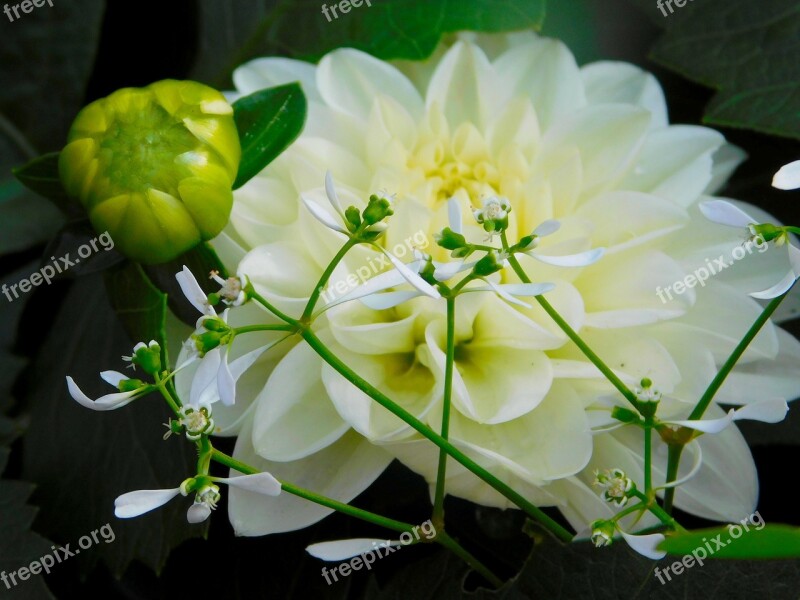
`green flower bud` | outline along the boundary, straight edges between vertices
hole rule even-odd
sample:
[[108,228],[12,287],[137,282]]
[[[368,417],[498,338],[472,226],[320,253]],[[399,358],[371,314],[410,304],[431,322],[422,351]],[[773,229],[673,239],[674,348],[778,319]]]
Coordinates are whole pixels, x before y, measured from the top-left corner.
[[68,135],[68,143],[60,154],[59,167],[62,182],[67,192],[82,202],[96,231],[108,231],[120,252],[132,259],[146,263],[160,263],[174,258],[203,241],[215,237],[227,223],[232,205],[232,186],[237,174],[241,149],[231,107],[220,92],[197,82],[164,80],[142,88],[125,88],[86,106],[77,116]]
[[355,231],[361,224],[361,215],[358,209],[354,206],[349,206],[345,211],[345,217],[347,221],[349,231]]
[[473,272],[480,277],[485,277],[494,273],[502,269],[503,267],[503,261],[495,250],[493,250],[488,252],[485,256],[478,261],[473,268]]
[[457,250],[462,248],[467,245],[465,237],[461,234],[454,232],[450,227],[446,227],[439,233],[434,235],[435,242],[441,247],[448,250]]
[[368,206],[364,210],[362,214],[364,220],[367,224],[372,225],[380,222],[387,217],[393,214],[391,203],[387,199],[372,195],[369,200]]
[[787,233],[784,227],[777,226],[767,223],[759,224],[750,225],[750,232],[755,237],[760,237],[765,242],[769,242],[775,240],[777,244],[782,241],[784,237],[787,237]]

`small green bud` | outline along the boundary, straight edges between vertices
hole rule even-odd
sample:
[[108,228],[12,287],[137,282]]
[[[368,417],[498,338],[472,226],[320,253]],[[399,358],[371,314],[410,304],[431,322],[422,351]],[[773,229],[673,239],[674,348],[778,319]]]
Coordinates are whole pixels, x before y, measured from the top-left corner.
[[440,233],[434,234],[434,240],[439,246],[448,250],[457,250],[462,248],[467,245],[465,237],[461,234],[454,232],[450,227],[445,227]]
[[95,229],[109,234],[122,254],[142,263],[161,263],[173,259],[203,241],[215,237],[227,223],[232,205],[232,185],[237,175],[241,149],[232,108],[220,92],[197,82],[164,80],[142,88],[124,88],[88,105],[77,115],[68,135],[68,142],[59,157],[60,176],[67,193],[82,202]]
[[776,241],[778,244],[787,234],[785,228],[773,225],[768,223],[758,224],[750,225],[750,231],[754,237],[761,237],[764,242]]
[[138,379],[124,379],[119,382],[118,386],[119,392],[125,392],[134,391],[146,385],[144,382]]
[[485,277],[499,271],[503,268],[503,260],[496,251],[492,250],[477,262],[473,268],[474,274],[480,277]]
[[351,231],[355,231],[361,224],[361,215],[358,209],[354,206],[349,206],[345,211],[345,217],[348,223],[348,227]]
[[365,222],[369,225],[373,225],[382,221],[389,216],[394,214],[389,200],[372,195],[369,200],[368,206],[364,210],[362,214],[364,222]]
[[155,341],[151,341],[149,344],[139,343],[134,347],[132,356],[123,356],[122,358],[136,366],[140,366],[145,372],[151,375],[157,375],[161,370],[161,349],[159,344]]

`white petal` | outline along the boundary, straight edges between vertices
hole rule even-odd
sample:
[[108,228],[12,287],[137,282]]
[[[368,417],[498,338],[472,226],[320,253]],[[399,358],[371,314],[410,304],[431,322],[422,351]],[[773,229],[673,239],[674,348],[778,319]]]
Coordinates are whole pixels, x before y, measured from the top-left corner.
[[205,502],[196,502],[187,509],[187,521],[191,524],[196,524],[201,523],[207,520],[211,514],[212,510]]
[[[251,444],[251,422],[247,422],[238,436],[234,457],[262,470],[302,487],[343,502],[350,502],[373,482],[392,460],[391,456],[381,448],[373,445],[354,433],[349,433],[337,442],[324,450],[299,461],[276,463],[266,461],[255,453]],[[257,536],[301,529],[319,521],[333,512],[333,510],[286,493],[271,497],[231,487],[229,497],[229,515],[231,523],[237,535]]]
[[406,265],[391,253],[384,250],[384,253],[390,261],[408,283],[425,295],[436,299],[441,297],[440,293],[413,271]]
[[457,198],[450,198],[448,201],[448,212],[449,226],[452,231],[459,234],[463,234],[463,221],[461,208]]
[[338,214],[344,219],[344,210],[337,194],[332,175],[330,171],[326,171],[325,180],[325,186],[326,194],[331,204]]
[[120,382],[126,380],[130,379],[130,377],[124,374],[117,371],[112,371],[104,371],[100,373],[101,378],[108,383],[113,386],[118,388]]
[[666,551],[657,550],[657,546],[666,539],[663,534],[633,535],[621,531],[622,536],[632,549],[646,557],[655,560],[660,559],[667,555]]
[[716,434],[720,432],[731,424],[734,420],[734,409],[731,409],[724,417],[716,419],[710,419],[663,421],[668,424],[676,426],[685,427],[706,433]]
[[253,435],[252,442],[257,452],[266,459],[278,461],[291,461],[304,458],[325,448],[340,438],[350,428],[337,413],[329,398],[322,381],[322,359],[306,344],[297,344],[274,368],[265,386],[256,400],[257,407],[253,417]]
[[604,255],[605,248],[595,248],[591,250],[577,254],[557,256],[553,255],[545,255],[533,252],[526,253],[535,259],[547,264],[565,267],[581,267],[590,265],[596,262]]
[[747,228],[756,221],[746,213],[729,202],[722,200],[713,200],[699,203],[699,207],[704,216],[711,221],[720,224],[735,227]]
[[256,474],[246,475],[228,478],[217,478],[216,481],[225,483],[230,486],[256,493],[271,496],[278,496],[281,492],[281,485],[279,481],[269,473],[264,472]]
[[694,455],[694,460],[692,464],[692,467],[686,475],[669,483],[666,483],[657,489],[663,489],[680,486],[694,478],[702,466],[702,449],[697,440],[693,440],[686,448],[692,448]]
[[533,234],[540,237],[544,237],[552,234],[559,230],[562,224],[557,220],[553,219],[548,219],[540,224],[534,229]]
[[347,560],[355,556],[373,551],[377,548],[394,547],[402,546],[401,541],[395,541],[365,538],[355,538],[357,539],[340,540],[313,544],[307,547],[306,551],[313,556],[322,560],[330,562],[338,562]]
[[767,300],[775,298],[787,292],[792,286],[797,278],[797,274],[791,270],[777,283],[768,289],[757,292],[753,292],[749,294],[752,297],[759,299]]
[[115,515],[119,518],[132,518],[143,514],[162,506],[181,493],[180,487],[173,489],[147,490],[134,491],[119,496],[115,501]]
[[178,272],[175,276],[183,293],[193,306],[202,313],[211,316],[216,316],[216,312],[208,303],[207,296],[198,283],[191,271],[184,265],[182,271]]
[[781,399],[771,399],[749,404],[736,410],[734,414],[734,420],[753,420],[768,423],[777,423],[783,421],[788,413],[789,407],[785,400]]
[[434,263],[434,278],[438,281],[446,281],[453,277],[460,272],[470,269],[476,264],[476,260],[469,263],[462,261],[452,261],[454,262],[442,263]]
[[221,360],[221,349],[218,347],[207,352],[201,360],[192,380],[189,401],[190,406],[198,407],[202,401],[211,402],[211,398],[218,396],[211,390],[208,389],[212,386],[216,386],[217,376],[220,366]]
[[648,109],[653,115],[652,128],[660,128],[668,125],[667,108],[663,92],[656,78],[651,74],[629,63],[613,61],[598,61],[581,67],[581,77],[585,87],[587,103],[592,104],[619,103],[634,104]]
[[361,298],[361,302],[366,306],[374,310],[383,310],[395,307],[414,298],[424,295],[420,292],[415,290],[413,291],[398,291],[372,294]]
[[311,214],[319,221],[328,228],[341,233],[348,234],[347,230],[342,225],[338,224],[334,218],[326,211],[319,206],[314,202],[302,195],[302,201]]
[[775,174],[772,183],[773,187],[783,190],[790,190],[800,188],[800,160],[785,165]]
[[229,344],[222,353],[219,367],[217,374],[216,381],[220,399],[225,406],[232,406],[235,402],[235,380],[228,364],[228,354],[230,347]]
[[105,411],[112,410],[123,407],[135,399],[138,390],[108,394],[101,397],[94,401],[86,396],[80,389],[71,377],[67,375],[68,390],[73,399],[83,406],[90,409],[98,411]]

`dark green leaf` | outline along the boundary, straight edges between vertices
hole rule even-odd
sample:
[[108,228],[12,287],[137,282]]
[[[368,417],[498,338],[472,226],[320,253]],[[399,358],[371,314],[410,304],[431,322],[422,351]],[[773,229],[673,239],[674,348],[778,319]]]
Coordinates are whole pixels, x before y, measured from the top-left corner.
[[74,218],[85,214],[85,210],[75,201],[68,196],[61,182],[58,169],[59,152],[54,152],[39,157],[18,168],[12,170],[18,180],[29,189],[50,200],[66,215]]
[[56,231],[63,221],[63,217],[53,205],[24,187],[10,174],[11,168],[23,162],[28,143],[24,136],[5,120],[0,113],[0,255],[22,251],[41,243],[50,237]]
[[38,263],[30,262],[21,268],[0,279],[0,290],[4,284],[9,295],[2,293],[0,297],[0,303],[3,317],[0,321],[0,412],[7,411],[12,403],[11,390],[15,380],[28,361],[12,351],[17,337],[17,327],[28,296],[23,294],[16,298],[12,286],[28,276],[38,268]]
[[[759,522],[760,528],[748,523],[748,531],[740,524],[733,524],[730,529],[726,526],[686,532],[669,536],[659,548],[671,554],[688,555],[694,552],[708,554],[709,558],[719,559],[726,558],[771,559],[800,558],[800,528],[777,524],[766,524]],[[707,548],[714,552],[706,552]],[[718,547],[719,543],[725,547]]]
[[672,13],[665,7],[666,18],[653,0],[632,0],[651,16],[668,33],[653,47],[652,56],[654,60],[694,81],[720,91],[705,110],[704,122],[713,125],[753,129],[761,132],[800,139],[800,63],[797,59],[800,36],[800,5],[794,0],[707,0],[692,2],[681,8],[672,5]]
[[233,104],[234,116],[242,145],[242,155],[237,178],[232,188],[238,189],[269,164],[299,136],[305,123],[307,105],[305,97],[299,84],[294,83],[259,91],[239,99]]
[[143,265],[142,267],[154,286],[167,295],[169,308],[178,318],[188,325],[194,327],[199,316],[197,309],[191,305],[185,297],[178,284],[175,275],[182,270],[184,265],[190,269],[201,287],[208,293],[219,291],[219,285],[208,277],[211,271],[216,271],[224,278],[229,277],[226,269],[214,250],[209,244],[202,243],[190,251],[169,262],[156,265]]
[[205,535],[206,525],[192,526],[185,521],[189,500],[179,497],[159,510],[129,521],[113,517],[113,504],[116,497],[131,490],[173,488],[197,471],[193,446],[177,436],[162,441],[163,425],[170,414],[162,398],[156,395],[140,399],[118,411],[96,412],[80,407],[67,393],[64,376],[71,375],[91,398],[113,391],[99,377],[99,371],[124,368],[120,356],[130,354],[132,345],[110,307],[100,275],[93,275],[77,280],[67,296],[49,337],[36,358],[32,372],[37,375],[30,385],[31,424],[24,438],[23,475],[37,484],[36,501],[42,509],[36,526],[59,543],[73,543],[84,535],[110,522],[116,535],[115,542],[98,544],[73,559],[87,571],[101,558],[115,574],[121,574],[132,560],[138,560],[157,571],[163,566],[172,548],[189,538]]
[[[0,547],[0,573],[7,577],[22,567],[29,567],[32,562],[44,556],[52,553],[50,542],[29,529],[37,513],[37,509],[26,503],[35,486],[28,483],[2,479],[0,483]],[[0,595],[11,600],[39,600],[55,598],[48,590],[42,575],[31,575],[25,581],[15,578],[16,585],[12,585],[12,580],[8,578],[8,583],[0,583]],[[9,449],[0,447],[0,474],[4,471],[9,455]],[[0,417],[0,428],[4,422]]]
[[314,0],[278,1],[271,0],[219,2],[212,0],[200,0],[201,46],[194,77],[225,86],[234,67],[253,57],[278,53],[313,61],[335,48],[347,46],[363,50],[383,59],[424,59],[432,53],[443,34],[463,30],[493,32],[540,28],[545,14],[545,0],[372,0],[370,7],[365,2],[334,19],[329,10],[330,22],[323,13],[322,6],[340,4]]

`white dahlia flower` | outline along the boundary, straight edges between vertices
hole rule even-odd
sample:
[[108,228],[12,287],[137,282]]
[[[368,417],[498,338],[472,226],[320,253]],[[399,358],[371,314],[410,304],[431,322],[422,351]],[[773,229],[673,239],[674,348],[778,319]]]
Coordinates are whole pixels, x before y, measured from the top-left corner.
[[[664,301],[657,294],[723,254],[729,259],[739,232],[704,220],[697,207],[720,187],[744,156],[715,131],[699,126],[669,125],[663,92],[653,76],[628,63],[599,62],[580,67],[563,43],[528,33],[503,36],[460,35],[422,63],[388,63],[353,49],[336,49],[315,65],[285,58],[259,58],[235,70],[237,94],[300,80],[310,104],[305,132],[283,155],[236,193],[230,225],[215,243],[223,258],[249,277],[258,292],[287,314],[298,316],[322,272],[346,238],[313,218],[302,199],[329,211],[324,182],[330,169],[343,205],[363,206],[372,193],[392,193],[394,214],[381,244],[408,263],[416,246],[443,262],[448,254],[433,243],[433,235],[447,225],[449,197],[461,203],[466,238],[481,244],[488,234],[471,216],[487,197],[503,197],[510,203],[508,236],[513,242],[553,218],[562,224],[536,248],[540,254],[565,255],[605,246],[605,257],[589,267],[567,268],[519,256],[531,279],[556,284],[546,298],[618,375],[631,386],[648,377],[662,394],[659,417],[684,420],[720,365],[761,311],[747,292],[769,286],[788,269],[783,252],[754,253],[704,282]],[[492,293],[459,296],[457,306],[455,378],[450,440],[539,506],[557,506],[577,530],[614,513],[592,484],[595,471],[619,467],[635,482],[642,482],[642,430],[608,427],[610,384],[540,309],[509,305]],[[358,495],[396,458],[434,483],[438,449],[334,372],[302,341],[267,352],[238,382],[235,406],[218,408],[213,417],[224,434],[238,435],[235,456],[291,482],[346,502]],[[357,301],[334,306],[314,322],[321,338],[355,371],[437,431],[440,425],[445,358],[445,301],[421,297],[387,310],[374,310]],[[736,426],[700,437],[695,462],[687,452],[679,477],[699,467],[697,474],[678,489],[675,504],[682,509],[709,519],[737,520],[753,511],[759,489],[752,455]],[[800,371],[800,343],[769,322],[716,397],[717,402],[743,406],[762,398],[795,398]],[[302,528],[331,511],[286,494],[273,498],[231,489],[230,518],[239,535],[257,535]],[[390,266],[378,252],[359,246],[340,266],[328,291],[335,296]],[[452,460],[448,470],[447,493],[487,505],[507,507],[507,500]],[[266,321],[266,313],[252,303],[229,313],[232,326]],[[263,345],[266,334],[248,334],[234,344],[232,358]],[[667,448],[657,441],[654,452],[654,486],[663,485]],[[192,387],[188,368],[177,377],[184,394]],[[519,282],[508,267],[501,274],[501,283]],[[738,203],[758,218],[775,222],[754,207]],[[712,405],[707,418],[723,417],[724,409]]]

